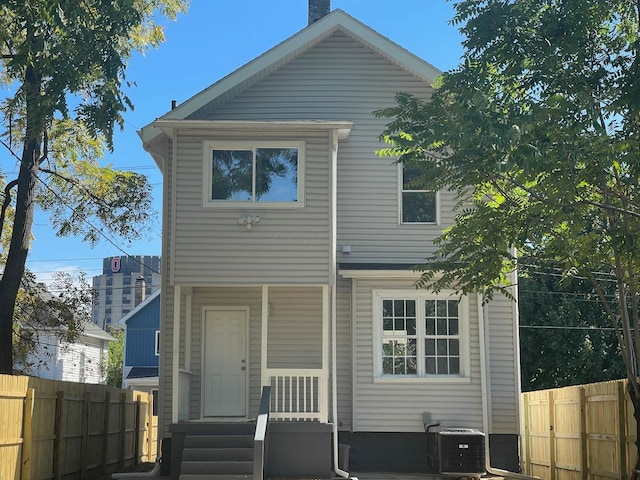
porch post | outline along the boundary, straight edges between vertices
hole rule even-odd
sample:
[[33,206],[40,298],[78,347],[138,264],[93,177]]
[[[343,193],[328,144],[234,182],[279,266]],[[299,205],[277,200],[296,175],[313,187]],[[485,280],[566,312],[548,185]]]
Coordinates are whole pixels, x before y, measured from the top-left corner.
[[171,420],[174,425],[179,422],[179,403],[180,395],[179,382],[180,330],[181,291],[180,285],[174,285],[173,325],[172,334],[173,343],[172,344],[172,387],[171,410]]
[[262,301],[261,324],[261,386],[270,385],[270,381],[267,377],[266,370],[267,372],[268,336],[268,326],[269,306],[268,302],[269,298],[268,285],[262,285]]

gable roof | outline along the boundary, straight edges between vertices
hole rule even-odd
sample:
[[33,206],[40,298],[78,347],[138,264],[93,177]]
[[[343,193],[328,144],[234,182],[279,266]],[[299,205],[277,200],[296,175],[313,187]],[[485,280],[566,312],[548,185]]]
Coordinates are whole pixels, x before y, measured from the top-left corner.
[[[340,32],[426,83],[432,83],[442,72],[433,66],[341,10],[337,9],[233,72],[162,116],[159,120],[185,120],[206,105],[222,105],[259,82],[275,71],[303,54],[336,32]],[[152,122],[139,132],[144,144],[149,144],[162,134],[162,130]]]
[[120,325],[124,325],[134,316],[149,305],[154,299],[160,295],[161,289],[158,289],[128,313],[115,323]]

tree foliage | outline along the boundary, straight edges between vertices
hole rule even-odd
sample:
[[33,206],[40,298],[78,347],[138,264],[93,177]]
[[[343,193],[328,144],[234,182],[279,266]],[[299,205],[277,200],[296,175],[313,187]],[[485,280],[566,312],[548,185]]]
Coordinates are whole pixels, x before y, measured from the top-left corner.
[[[441,77],[430,100],[399,93],[396,105],[376,113],[391,119],[383,136],[391,145],[381,153],[392,155],[423,170],[419,180],[430,189],[452,189],[459,198],[454,224],[437,239],[438,252],[423,265],[420,286],[453,287],[464,293],[482,292],[487,300],[497,292],[509,293],[509,274],[523,261],[547,268],[560,268],[564,275],[588,278],[615,330],[627,374],[637,417],[640,413],[640,388],[638,384],[640,345],[639,291],[640,266],[640,109],[639,4],[625,0],[465,0],[456,3],[454,21],[464,36],[465,53],[459,67]],[[614,278],[615,296],[609,295],[601,280]]]
[[[163,17],[174,18],[186,9],[187,0],[117,0],[105,2],[30,0],[8,0],[0,4],[0,84],[8,93],[0,103],[0,142],[4,149],[0,174],[3,191],[1,195],[0,238],[10,237],[3,256],[3,273],[0,279],[0,373],[10,373],[12,369],[12,321],[27,259],[36,202],[49,213],[52,225],[58,235],[78,234],[90,242],[96,242],[104,233],[121,235],[129,239],[139,235],[150,214],[150,187],[144,176],[99,165],[104,149],[112,149],[114,128],[123,126],[123,111],[134,108],[123,87],[132,85],[125,77],[127,62],[134,52],[157,46],[163,39],[163,29],[158,23]],[[17,166],[17,178],[5,178]]]
[[[67,272],[56,272],[50,285],[38,283],[33,273],[26,271],[18,294],[13,322],[13,358],[22,373],[32,373],[33,368],[40,366],[31,364],[33,358],[46,363],[49,346],[40,344],[40,332],[53,332],[63,343],[73,343],[84,330],[84,325],[92,321],[92,302],[94,294],[84,272],[71,273]],[[37,351],[42,355],[33,355]]]
[[115,340],[110,342],[106,362],[101,366],[106,380],[106,384],[114,387],[121,388],[122,384],[124,359],[124,330],[120,328],[111,328],[109,332],[110,334]]
[[[558,270],[540,270],[535,267],[520,267],[518,283],[518,302],[520,321],[520,362],[523,392],[618,379],[625,377],[625,367],[620,355],[616,337],[605,311],[589,280],[578,277],[562,277]],[[606,295],[615,295],[615,283],[609,282]]]

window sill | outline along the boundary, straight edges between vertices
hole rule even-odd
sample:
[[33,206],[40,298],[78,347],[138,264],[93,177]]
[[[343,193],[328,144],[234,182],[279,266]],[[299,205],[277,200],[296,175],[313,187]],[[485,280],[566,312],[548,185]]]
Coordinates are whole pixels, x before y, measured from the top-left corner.
[[430,377],[374,377],[373,383],[380,384],[471,384],[471,377],[452,377],[446,376],[440,377],[432,376]]

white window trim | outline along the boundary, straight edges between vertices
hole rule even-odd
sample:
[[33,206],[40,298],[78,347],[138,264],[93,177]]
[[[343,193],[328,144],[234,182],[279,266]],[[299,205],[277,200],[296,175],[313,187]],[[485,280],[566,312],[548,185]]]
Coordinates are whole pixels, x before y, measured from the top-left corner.
[[[249,207],[259,209],[269,208],[288,209],[304,207],[305,199],[305,183],[306,145],[304,141],[270,140],[265,141],[259,140],[254,141],[245,140],[241,141],[203,141],[203,170],[202,197],[203,207],[210,208],[244,208]],[[298,148],[298,161],[297,202],[272,202],[244,201],[212,200],[212,169],[211,152],[215,149],[234,149],[243,150],[256,148]]]
[[[402,214],[403,208],[403,193],[405,192],[403,178],[403,163],[398,162],[397,177],[398,217],[398,225],[441,225],[441,196],[439,190],[435,192],[435,200],[436,218],[435,222],[404,222]],[[405,190],[408,192],[431,192],[431,190]]]
[[155,356],[159,356],[160,352],[160,330],[156,330],[155,333]]
[[[436,293],[425,291],[417,291],[413,289],[381,289],[372,291],[373,321],[373,360],[374,372],[373,379],[374,383],[404,383],[408,384],[421,383],[471,383],[470,354],[470,322],[469,299],[465,296],[461,296],[458,309],[460,348],[460,375],[436,375],[394,376],[382,374],[382,301],[387,299],[402,300],[412,299],[416,301],[418,323],[420,323],[420,313],[424,313],[424,300],[451,300],[457,298],[455,292],[446,290]],[[417,355],[422,363],[424,359],[424,349],[423,342],[419,341],[417,347]],[[418,330],[418,339],[424,339],[423,325]]]

